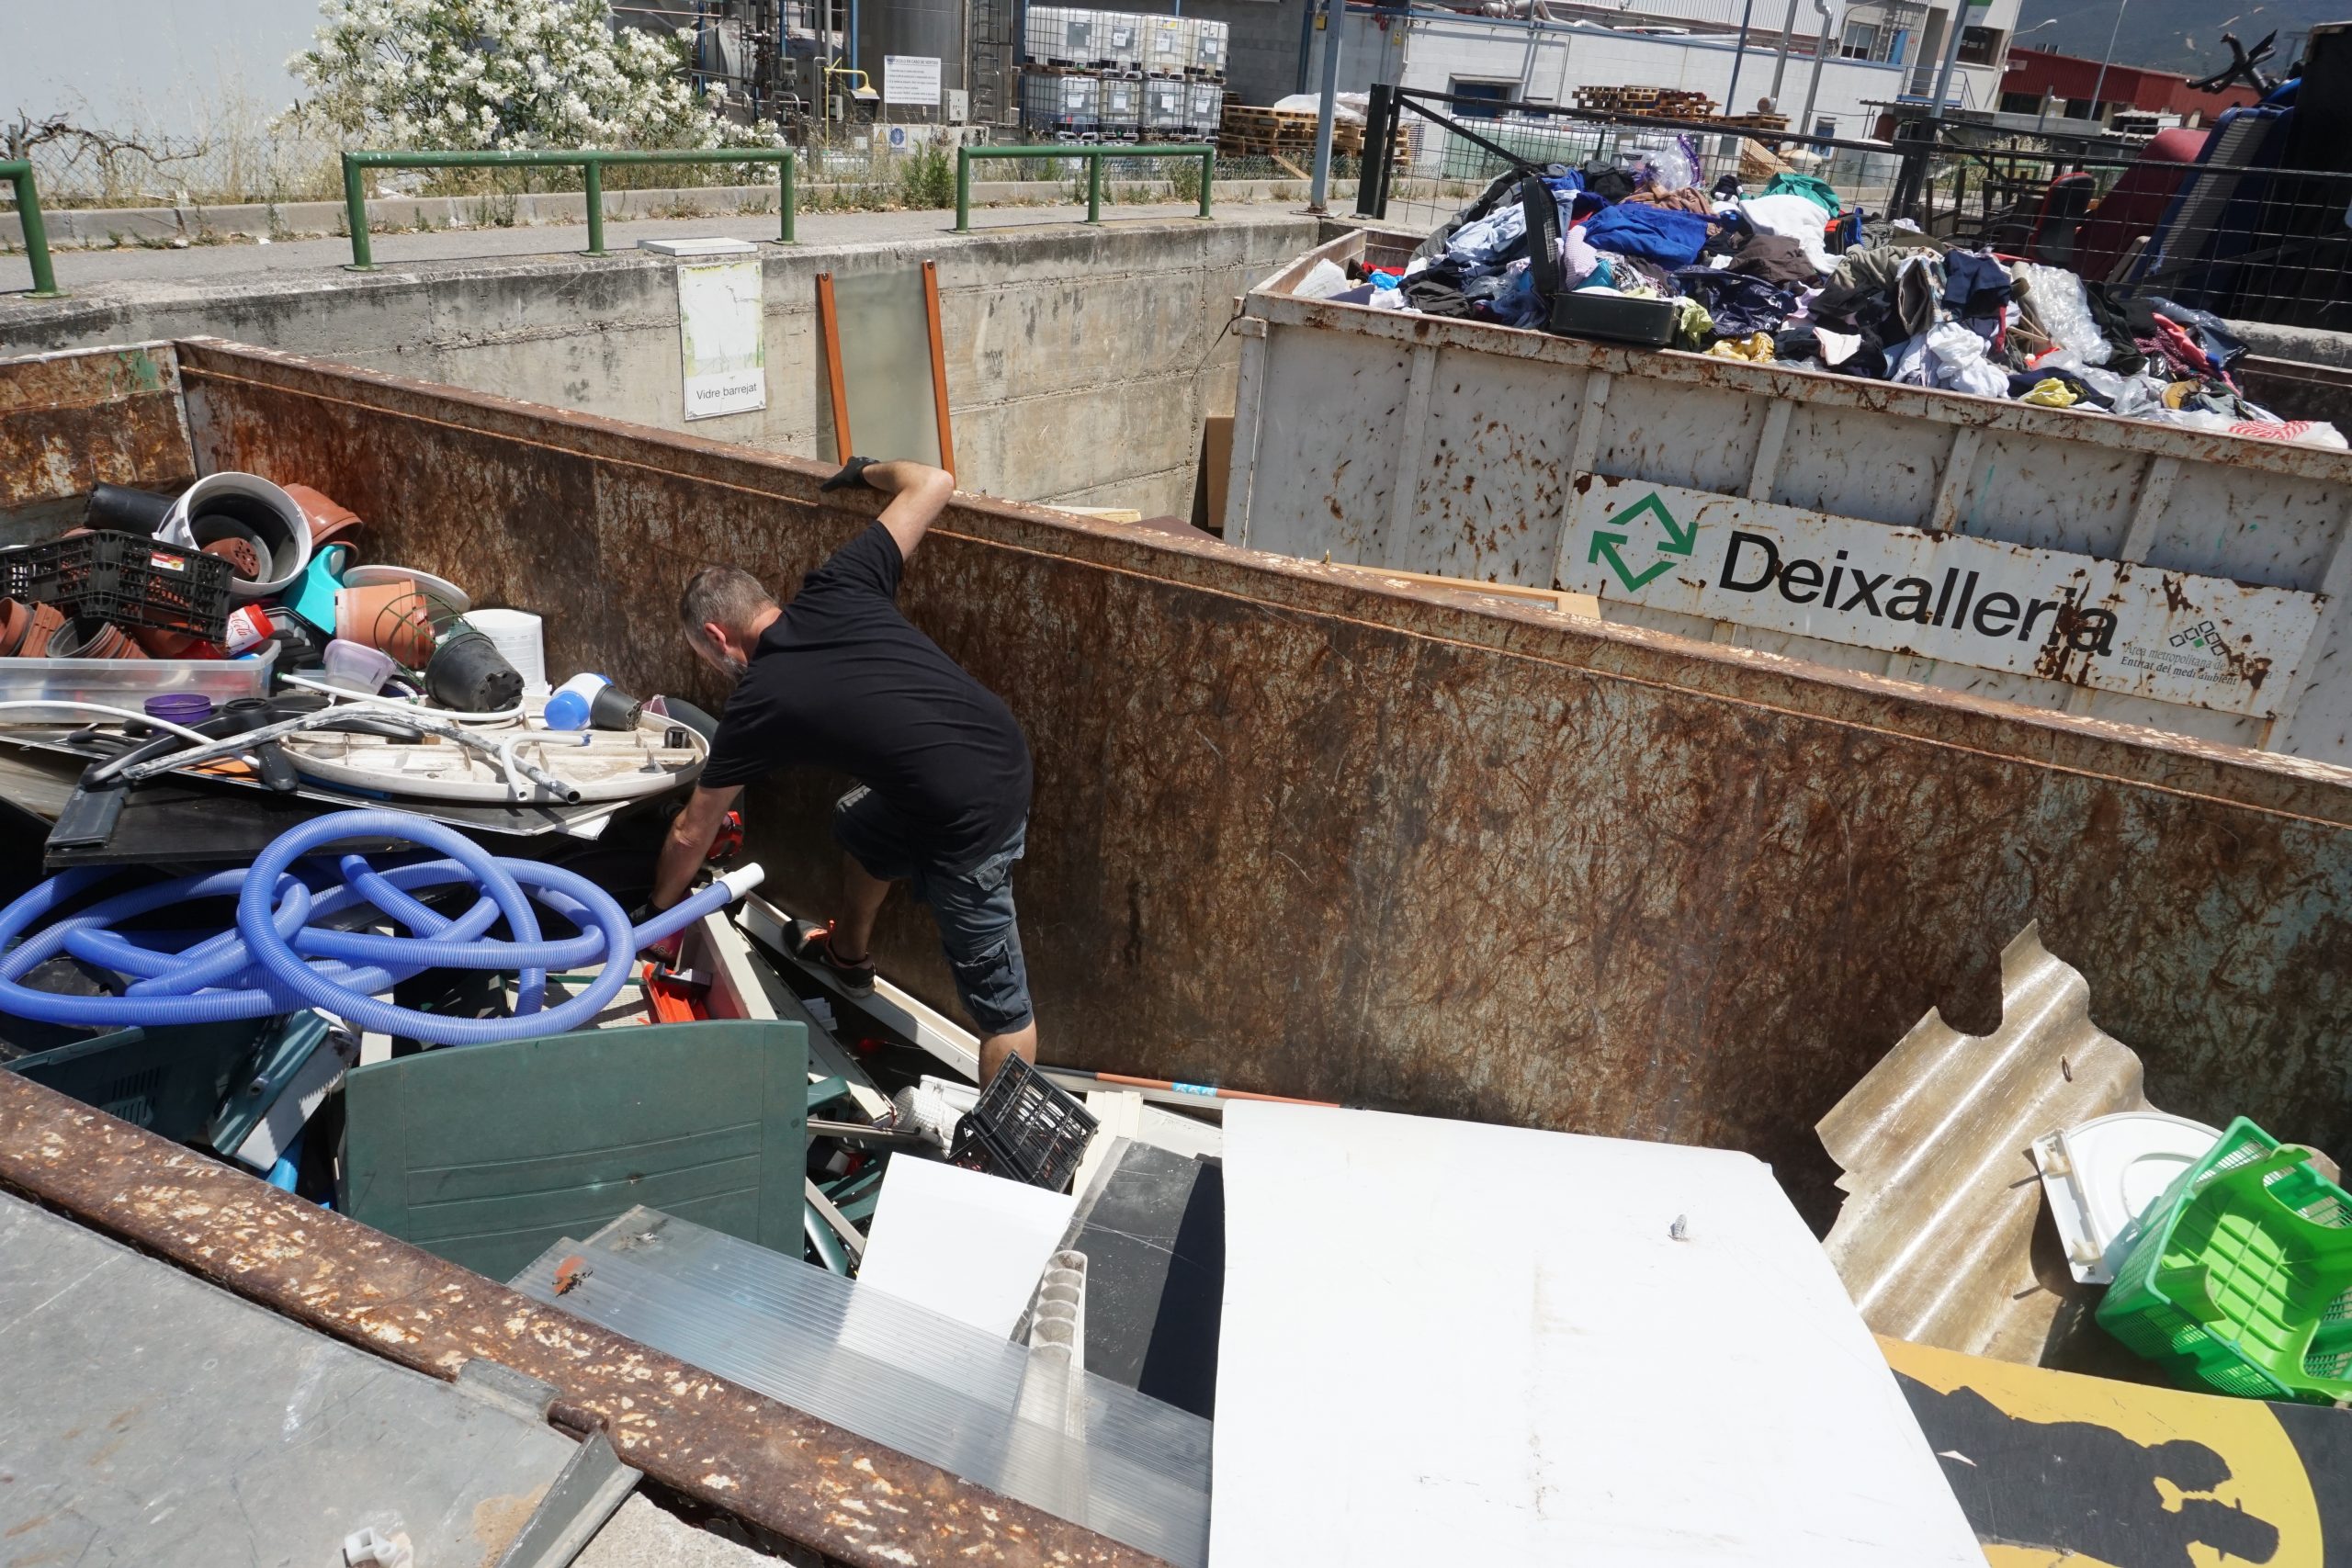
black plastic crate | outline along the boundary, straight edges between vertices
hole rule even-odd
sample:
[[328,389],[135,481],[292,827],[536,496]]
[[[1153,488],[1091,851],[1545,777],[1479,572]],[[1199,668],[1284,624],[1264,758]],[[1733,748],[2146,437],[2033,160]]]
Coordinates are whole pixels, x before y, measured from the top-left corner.
[[101,530],[40,544],[0,550],[0,594],[28,604],[51,604],[77,617],[188,634],[211,642],[224,637],[234,571],[228,560],[129,533]]
[[1099,1122],[1076,1100],[1017,1055],[1009,1058],[982,1093],[974,1110],[960,1119],[951,1152],[952,1162],[1058,1192],[1067,1189]]

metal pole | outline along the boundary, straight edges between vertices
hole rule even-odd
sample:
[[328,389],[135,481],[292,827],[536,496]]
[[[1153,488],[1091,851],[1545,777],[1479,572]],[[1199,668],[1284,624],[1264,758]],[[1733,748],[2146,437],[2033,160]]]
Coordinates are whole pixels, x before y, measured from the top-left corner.
[[1794,128],[1800,134],[1810,135],[1814,123],[1814,113],[1826,59],[1832,24],[1832,11],[1825,0],[1813,0],[1821,18],[1819,32],[1815,42],[1814,65],[1809,83],[1805,105],[1801,120]]
[[[1935,86],[1935,93],[1930,118],[1940,120],[1943,117],[1949,96],[1949,89],[1966,28],[1967,14],[1973,9],[1980,8],[1974,0],[1956,0],[1950,36]],[[1989,6],[1991,0],[1984,0],[1984,5]]]
[[604,217],[601,160],[591,156],[582,160],[589,243],[586,254],[602,257],[605,253],[604,243]]
[[1203,168],[1202,174],[1199,218],[1204,220],[1212,219],[1212,197],[1215,169],[1216,148],[1214,142],[1204,145],[1201,151]]
[[1390,128],[1395,111],[1391,85],[1376,81],[1370,87],[1363,154],[1360,164],[1356,211],[1357,216],[1378,216],[1378,171],[1385,170],[1385,151],[1394,144]]
[[1340,33],[1335,22],[1342,16],[1336,0],[1325,0],[1319,18],[1323,34],[1323,50],[1320,98],[1308,211],[1319,215],[1326,212],[1335,117],[1340,45]]
[[372,257],[368,236],[362,167],[351,153],[345,152],[342,158],[348,227],[353,247],[352,270],[372,269]]
[[2091,102],[2091,117],[2095,122],[2099,122],[2098,106],[2105,78],[2116,46],[2129,0],[2119,0],[2116,22],[2096,79]]
[[61,294],[56,286],[31,164],[28,159],[0,165],[0,172],[9,175],[14,186],[22,234],[33,282],[32,298],[56,298]]
[[1737,100],[1737,88],[1755,0],[1745,0],[1739,31],[1736,41],[1735,55],[1724,107],[1724,113],[1736,115],[1741,112]]
[[794,244],[797,198],[797,154],[788,152],[780,163],[779,191],[781,208],[779,243]]
[[969,233],[970,171],[972,148],[959,145],[957,152],[956,190],[956,220],[954,232]]
[[1099,224],[1101,220],[1103,157],[1101,149],[1089,149],[1086,153],[1089,168],[1088,216],[1085,221],[1090,224]]
[[1790,0],[1779,45],[1770,96],[1776,112],[1780,109],[1785,72],[1792,48],[1799,0]]

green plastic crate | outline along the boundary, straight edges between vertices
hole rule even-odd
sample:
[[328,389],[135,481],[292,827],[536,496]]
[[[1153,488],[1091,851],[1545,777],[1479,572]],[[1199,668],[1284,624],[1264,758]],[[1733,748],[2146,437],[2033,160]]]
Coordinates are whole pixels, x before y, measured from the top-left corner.
[[2198,1384],[2233,1395],[2328,1404],[2352,1394],[2352,1197],[2307,1165],[2308,1151],[2281,1145],[2252,1122],[2241,1117],[2231,1123],[2213,1150],[2182,1174],[2143,1216],[2143,1228],[2096,1314],[2101,1325],[2138,1353]]

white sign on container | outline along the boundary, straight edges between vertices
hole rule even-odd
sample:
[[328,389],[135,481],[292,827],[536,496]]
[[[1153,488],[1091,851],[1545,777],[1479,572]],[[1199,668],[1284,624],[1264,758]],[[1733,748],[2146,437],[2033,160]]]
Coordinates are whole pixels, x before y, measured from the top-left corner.
[[942,63],[940,57],[885,56],[883,101],[887,104],[914,106],[936,108],[941,104]]
[[2298,669],[2320,616],[2316,595],[1964,536],[1898,527],[1674,486],[1589,474],[1574,480],[1559,584],[1613,601],[2233,713],[2268,716],[2299,684]]
[[684,389],[684,418],[693,420],[761,410],[766,407],[762,262],[753,257],[695,261],[682,258],[677,268]]

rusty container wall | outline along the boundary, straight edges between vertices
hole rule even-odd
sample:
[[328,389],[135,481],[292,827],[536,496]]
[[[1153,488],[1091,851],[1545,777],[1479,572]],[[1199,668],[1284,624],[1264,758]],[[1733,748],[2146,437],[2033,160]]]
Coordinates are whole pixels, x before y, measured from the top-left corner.
[[[2352,763],[2351,454],[1813,372],[1647,350],[1296,297],[1291,290],[1317,258],[1345,261],[1385,241],[1352,232],[1319,247],[1246,297],[1227,537],[1292,556],[1600,594],[1605,618],[2014,702]],[[2002,637],[2003,660],[1962,663],[1948,640],[1908,625],[1792,605],[1707,592],[1715,576],[1659,549],[1660,581],[1642,581],[1645,553],[1613,576],[1594,550],[1606,527],[1641,553],[1646,519],[1618,513],[1650,492],[1715,515],[1765,515],[1834,546],[1927,551],[1955,536],[1995,544],[2037,581],[2113,562],[2142,567],[2136,591],[2171,611],[2143,653],[2125,646],[2112,659],[2044,660]],[[2258,663],[2248,680],[2218,660],[2207,701],[2148,678],[2149,661],[2198,657],[2198,630],[2217,619]],[[2305,389],[2266,361],[2261,384],[2301,402]],[[2179,591],[2195,578],[2211,581],[2211,597]]]
[[[2206,1120],[2249,1113],[2282,1135],[2351,1149],[2352,772],[2017,707],[1631,628],[1569,621],[1446,589],[1391,589],[1334,568],[961,497],[910,564],[901,602],[911,618],[1009,702],[1033,743],[1037,782],[1027,858],[1015,878],[1047,1060],[1495,1122],[1732,1145],[1770,1158],[1818,1217],[1830,1197],[1812,1124],[1931,1006],[1973,1032],[1994,1026],[2001,949],[2027,921],[2088,977],[2098,1022],[2146,1055],[2154,1102]],[[547,615],[550,674],[594,667],[635,691],[723,699],[676,634],[673,595],[699,564],[737,560],[785,591],[863,524],[852,508],[818,505],[815,465],[654,431],[214,344],[180,345],[197,463],[314,484],[368,519],[368,558],[408,563]],[[826,812],[841,779],[779,776],[750,796],[752,845],[781,903],[820,913],[836,891]],[[894,899],[877,938],[882,966],[953,1010],[929,917]]]
[[175,353],[168,344],[144,344],[118,348],[45,355],[10,361],[0,379],[0,547],[44,539],[80,522],[84,500],[95,484],[107,483],[175,492],[195,477]]

